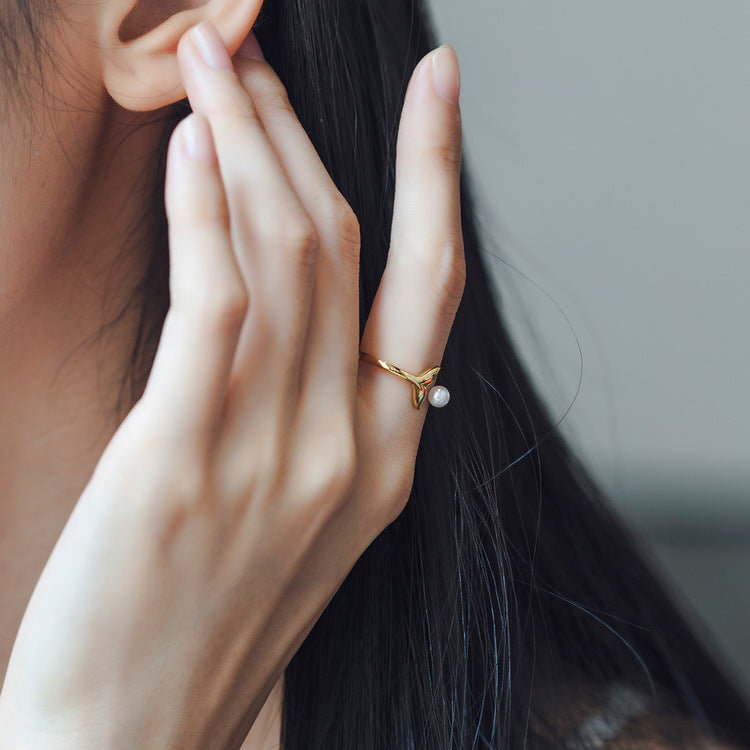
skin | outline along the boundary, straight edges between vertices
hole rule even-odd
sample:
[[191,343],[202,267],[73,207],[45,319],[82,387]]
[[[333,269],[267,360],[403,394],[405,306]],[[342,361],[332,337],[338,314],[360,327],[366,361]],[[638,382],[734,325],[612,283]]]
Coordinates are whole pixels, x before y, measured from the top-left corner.
[[[457,62],[452,48],[439,50],[442,88],[436,91],[431,54],[418,65],[410,82],[399,132],[396,201],[389,262],[361,343],[357,337],[359,224],[327,174],[283,95],[283,86],[267,63],[256,59],[206,66],[187,32],[197,23],[232,55],[255,21],[262,0],[209,0],[205,5],[131,15],[125,42],[116,33],[131,9],[127,2],[73,4],[50,35],[57,61],[21,116],[7,120],[0,147],[2,224],[0,314],[0,391],[13,397],[0,400],[0,645],[7,672],[0,699],[0,747],[104,747],[104,736],[117,747],[267,747],[278,741],[279,682],[286,664],[362,551],[402,511],[410,490],[419,438],[429,405],[415,411],[407,383],[357,358],[359,347],[415,373],[440,362],[465,282],[459,199],[460,123]],[[132,190],[145,176],[163,126],[147,115],[187,95],[196,113],[179,126],[170,142],[166,196],[169,217],[172,303],[146,392],[122,420],[112,416],[118,374],[127,363],[134,319],[129,316],[94,345],[77,346],[109,319],[138,279],[151,249],[136,245],[121,257],[122,239],[143,213],[146,190]],[[202,159],[189,156],[186,143],[202,144]],[[2,104],[15,107],[14,92],[5,92]]]

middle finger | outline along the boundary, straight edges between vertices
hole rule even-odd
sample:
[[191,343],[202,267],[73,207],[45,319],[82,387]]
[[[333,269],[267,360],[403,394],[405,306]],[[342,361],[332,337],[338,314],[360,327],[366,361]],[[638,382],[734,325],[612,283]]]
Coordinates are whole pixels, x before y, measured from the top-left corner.
[[[235,360],[235,374],[241,388],[261,377],[287,406],[289,386],[296,386],[309,313],[317,258],[318,233],[288,179],[268,138],[252,101],[235,72],[223,41],[209,21],[203,21],[181,38],[176,51],[183,71],[184,85],[192,108],[208,117],[214,138],[221,173],[229,203],[233,244],[239,266],[248,289],[250,310],[241,335]],[[264,388],[264,399],[271,395]]]
[[[301,378],[303,398],[302,407],[308,406],[319,417],[321,399],[333,404],[342,401],[353,408],[358,373],[359,313],[359,268],[360,228],[356,216],[338,189],[293,109],[284,86],[272,67],[265,60],[254,35],[252,31],[233,61],[240,79],[250,95],[265,128],[266,133],[309,216],[315,224],[321,241]],[[314,398],[303,399],[306,392],[315,394]],[[248,48],[254,58],[246,57]]]

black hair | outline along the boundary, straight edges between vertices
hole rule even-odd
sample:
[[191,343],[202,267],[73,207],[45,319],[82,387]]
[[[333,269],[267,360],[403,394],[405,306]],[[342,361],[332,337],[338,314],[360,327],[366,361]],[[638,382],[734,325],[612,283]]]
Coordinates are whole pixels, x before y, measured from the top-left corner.
[[[470,176],[464,163],[461,193],[463,232],[467,272],[465,289],[444,357],[439,381],[451,390],[451,405],[427,416],[419,450],[412,493],[404,512],[372,543],[347,578],[285,670],[282,737],[283,750],[341,750],[596,747],[596,725],[580,731],[586,717],[616,688],[646,697],[651,737],[670,738],[675,747],[688,747],[696,732],[742,746],[750,739],[750,709],[724,664],[711,653],[651,566],[641,546],[607,505],[605,493],[563,438],[518,355],[504,323],[504,297],[490,282],[491,254],[480,239]],[[406,85],[417,60],[438,45],[422,0],[266,0],[254,28],[266,56],[287,87],[295,111],[332,176],[359,219],[362,234],[360,319],[363,328],[387,258],[394,196],[396,136]],[[167,237],[162,195],[166,145],[173,126],[190,110],[184,100],[166,111],[163,147],[155,160],[154,216],[146,223],[155,251],[136,303],[142,308],[127,385],[129,399],[142,390],[169,301]]]

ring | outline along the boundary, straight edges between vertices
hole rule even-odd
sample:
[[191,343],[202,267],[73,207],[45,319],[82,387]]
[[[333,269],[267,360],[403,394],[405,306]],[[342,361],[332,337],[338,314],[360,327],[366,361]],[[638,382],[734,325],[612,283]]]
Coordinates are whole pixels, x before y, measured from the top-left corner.
[[[418,375],[410,373],[387,361],[375,357],[360,350],[359,354],[360,358],[372,364],[377,365],[412,384],[413,388],[413,404],[416,409],[420,408],[423,401],[428,392],[428,387],[433,384],[441,367],[437,366],[430,367]],[[444,407],[448,403],[450,396],[448,389],[443,386],[436,386],[429,389],[428,399],[430,404],[438,408]]]

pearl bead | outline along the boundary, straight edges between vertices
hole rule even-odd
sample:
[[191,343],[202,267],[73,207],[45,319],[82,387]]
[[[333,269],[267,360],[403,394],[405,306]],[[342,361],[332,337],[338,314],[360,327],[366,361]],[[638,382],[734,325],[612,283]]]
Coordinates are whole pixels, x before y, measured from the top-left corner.
[[428,399],[431,405],[438,408],[444,407],[450,401],[450,394],[447,388],[439,385],[431,388],[428,393]]

